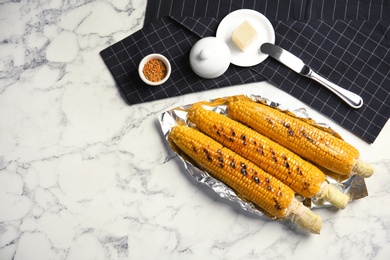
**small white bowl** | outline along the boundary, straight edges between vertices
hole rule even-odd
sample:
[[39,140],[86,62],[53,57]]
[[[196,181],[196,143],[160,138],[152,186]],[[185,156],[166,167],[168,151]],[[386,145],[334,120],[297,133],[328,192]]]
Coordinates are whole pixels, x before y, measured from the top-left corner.
[[[169,60],[164,56],[160,54],[154,53],[146,56],[142,59],[138,67],[138,72],[140,77],[145,83],[149,85],[154,86],[160,85],[167,81],[167,80],[170,76],[171,72],[171,66]],[[143,71],[143,69],[146,63],[152,59],[156,59],[160,60],[165,64],[167,71],[167,72],[164,78],[161,80],[157,82],[153,82],[147,79],[144,74]]]

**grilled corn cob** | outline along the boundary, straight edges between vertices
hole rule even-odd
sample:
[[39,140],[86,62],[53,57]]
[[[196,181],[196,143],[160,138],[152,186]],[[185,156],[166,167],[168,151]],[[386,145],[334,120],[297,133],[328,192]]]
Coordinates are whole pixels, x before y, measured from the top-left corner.
[[316,164],[339,174],[346,175],[358,174],[362,177],[370,177],[373,173],[373,169],[369,164],[362,161],[359,157],[359,151],[346,142],[299,119],[277,110],[266,105],[251,101],[237,100],[228,103],[228,114],[233,118],[247,125],[304,158],[316,163]]
[[304,160],[292,152],[262,135],[238,122],[218,113],[211,111],[205,109],[201,106],[194,105],[188,112],[187,119],[191,122],[195,124],[198,129],[230,149],[247,159],[253,162],[265,171],[277,178],[300,195],[304,197],[322,199],[328,201],[333,205],[339,208],[345,208],[349,200],[349,196],[345,195],[334,186],[326,182],[324,173],[312,164]]
[[236,191],[237,195],[246,200],[250,201],[255,205],[270,215],[277,218],[287,218],[314,233],[319,233],[321,228],[322,222],[321,218],[306,207],[294,197],[294,191],[277,179],[262,170],[251,162],[233,152],[211,138],[196,130],[187,126],[176,126],[172,128],[168,138],[182,151],[188,156],[192,158],[199,166],[221,181]]

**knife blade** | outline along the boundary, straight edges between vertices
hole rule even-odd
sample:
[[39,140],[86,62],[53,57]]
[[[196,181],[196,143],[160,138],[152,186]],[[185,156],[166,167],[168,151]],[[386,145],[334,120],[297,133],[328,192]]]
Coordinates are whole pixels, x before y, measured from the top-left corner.
[[276,45],[269,43],[263,43],[260,48],[261,52],[268,55],[273,58],[277,60],[297,73],[301,75],[312,79],[321,84],[327,88],[339,97],[349,105],[354,108],[360,108],[363,104],[362,98],[358,95],[350,91],[340,87],[321,76],[314,71],[299,58],[291,53]]

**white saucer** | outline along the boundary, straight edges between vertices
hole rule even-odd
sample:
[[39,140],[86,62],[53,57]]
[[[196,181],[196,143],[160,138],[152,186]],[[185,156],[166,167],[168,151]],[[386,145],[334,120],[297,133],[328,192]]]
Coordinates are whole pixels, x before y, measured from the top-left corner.
[[[275,34],[273,26],[265,16],[255,10],[247,9],[242,9],[231,12],[223,19],[217,28],[216,37],[224,41],[228,46],[231,52],[231,63],[243,67],[255,66],[265,60],[269,56],[260,52],[260,47],[264,42],[275,43]],[[257,37],[248,48],[244,53],[231,41],[231,35],[236,28],[244,21],[248,21],[257,32]]]

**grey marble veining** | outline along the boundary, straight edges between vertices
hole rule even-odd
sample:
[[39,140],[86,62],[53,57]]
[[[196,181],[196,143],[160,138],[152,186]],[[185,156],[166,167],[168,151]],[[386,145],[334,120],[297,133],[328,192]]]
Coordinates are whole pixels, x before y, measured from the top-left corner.
[[229,94],[251,93],[265,96],[289,104],[292,108],[307,107],[266,82],[194,94],[129,107],[121,97],[114,81],[99,55],[99,51],[142,28],[146,1],[1,1],[0,6],[0,259],[315,259],[386,259],[390,254],[390,211],[388,207],[390,179],[390,158],[387,147],[390,143],[390,125],[386,126],[373,145],[369,145],[311,109],[307,108],[317,121],[326,122],[360,150],[362,157],[374,166],[376,174],[366,181],[370,196],[350,204],[345,210],[337,211],[326,209],[316,210],[325,220],[321,235],[308,234],[287,221],[276,222],[244,212],[236,205],[221,198],[189,177],[179,160],[169,148],[162,136],[157,120],[159,113],[175,106]]

